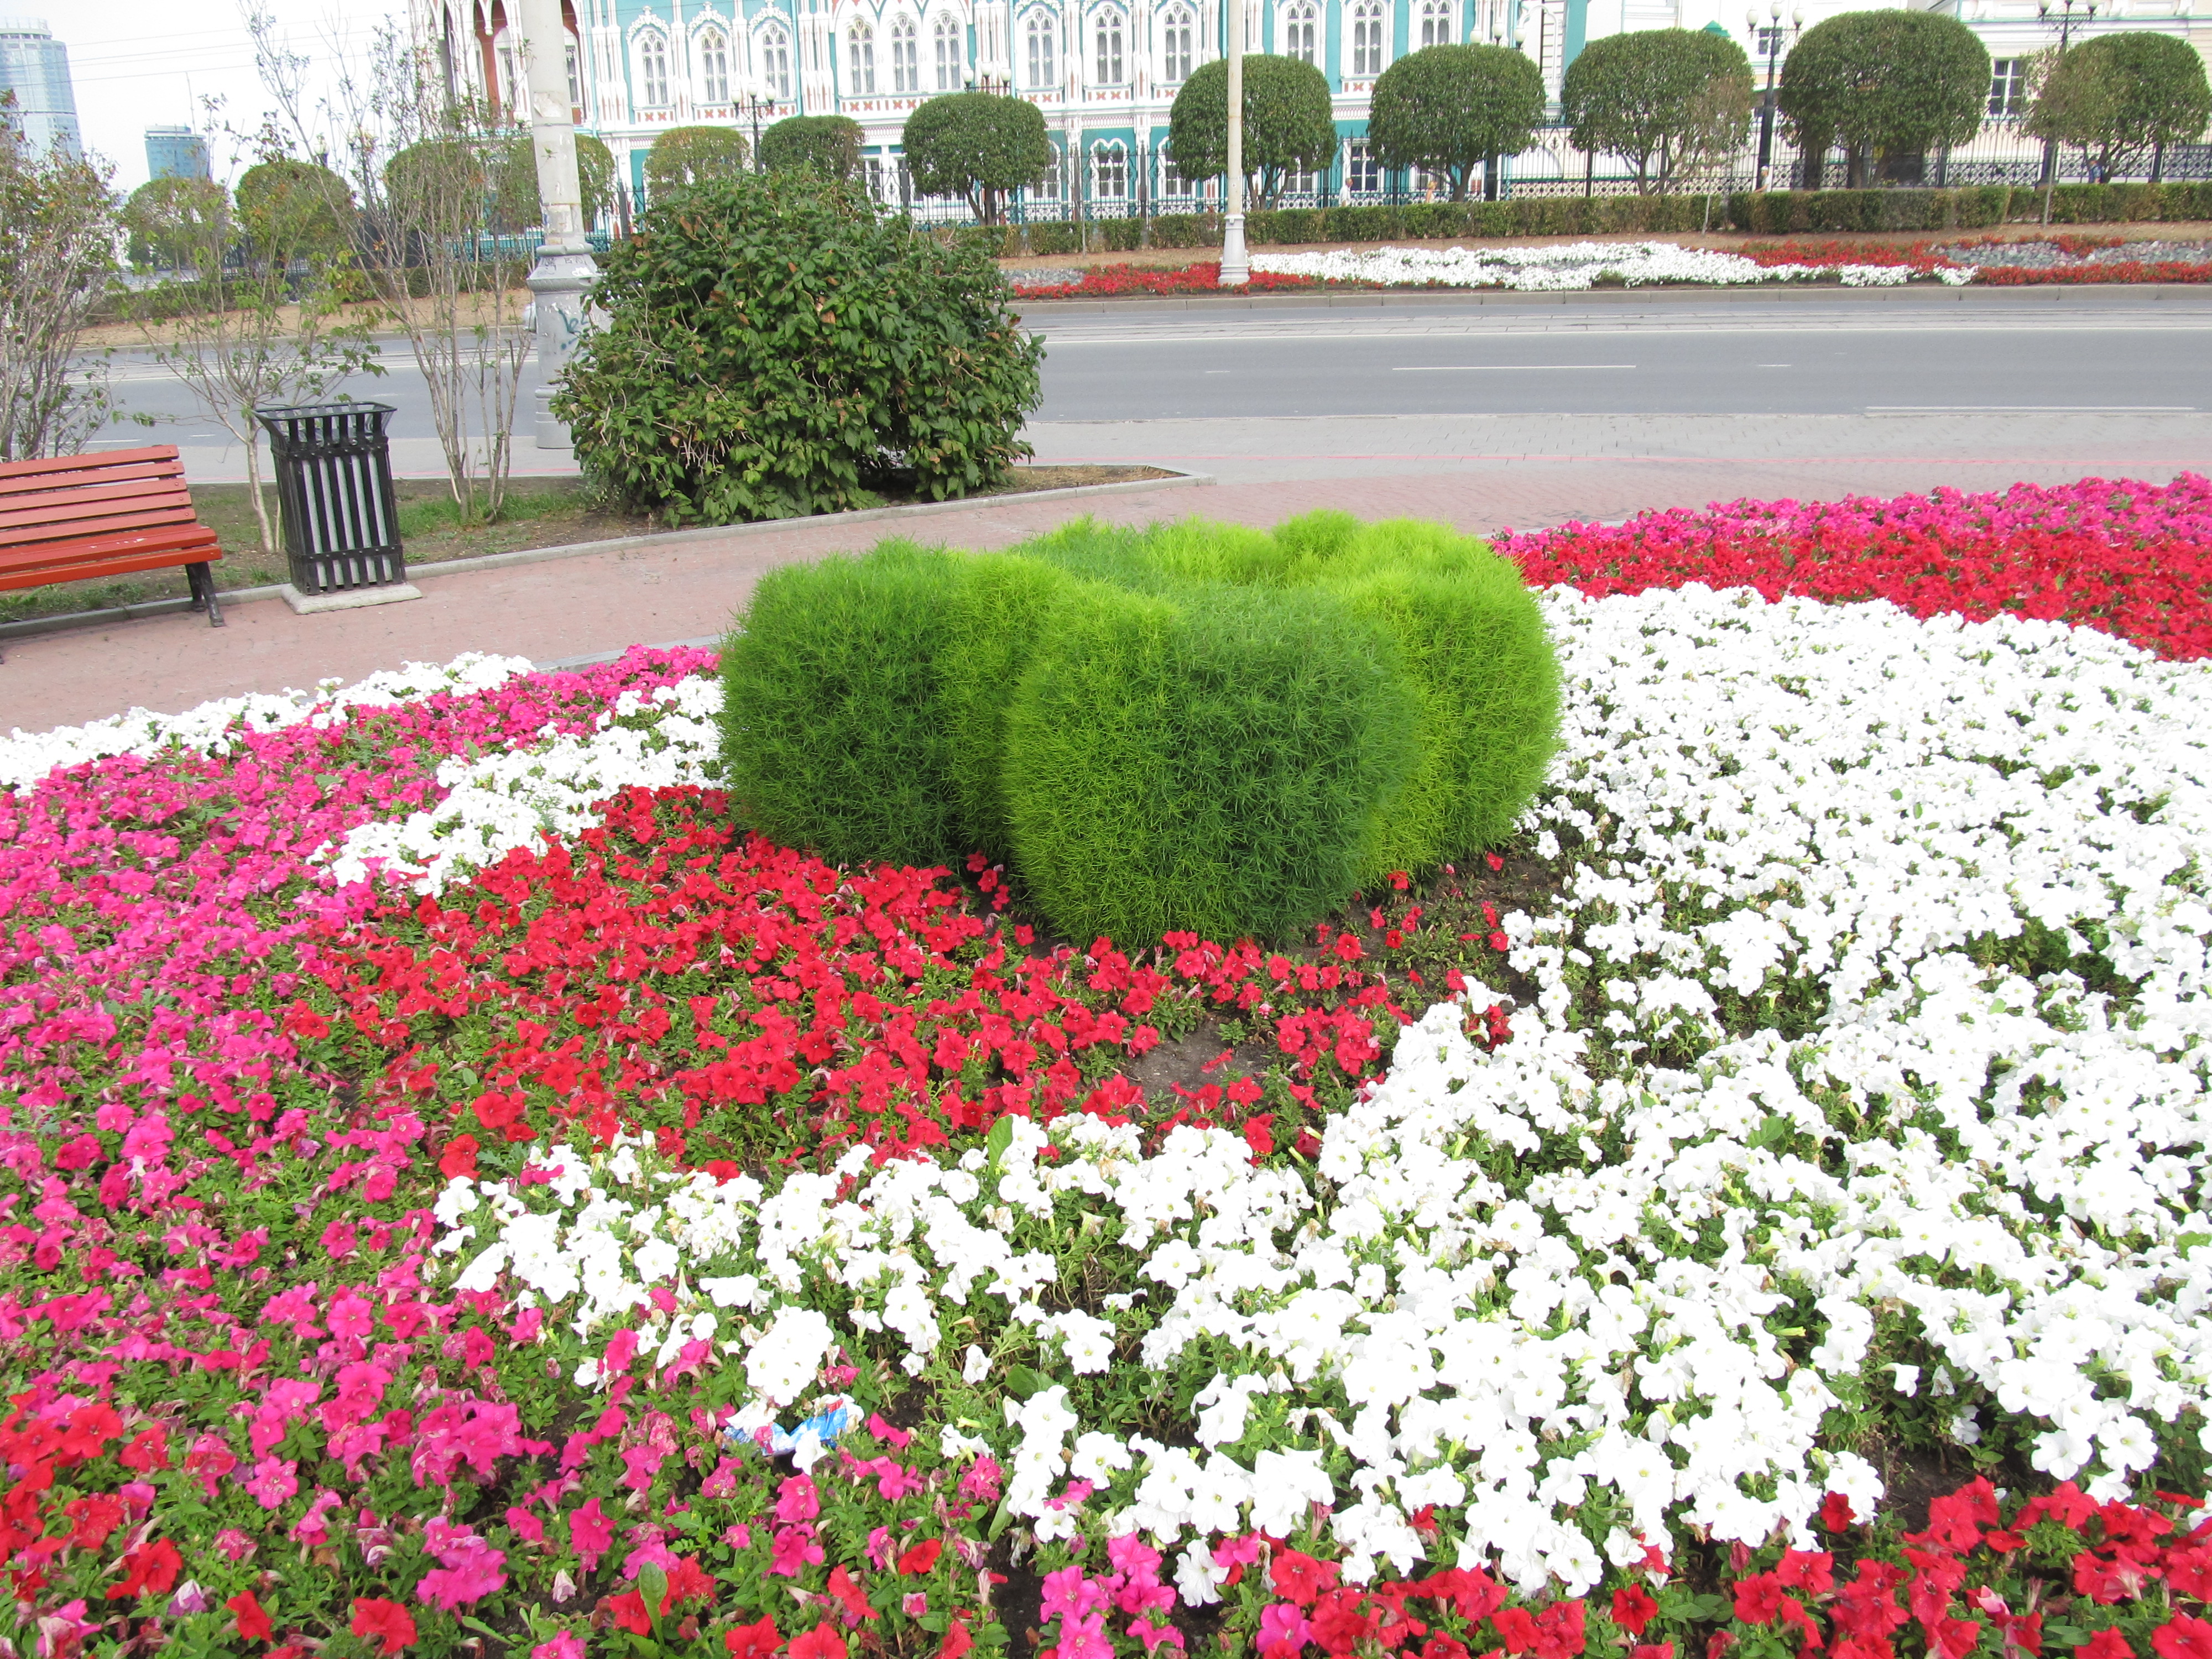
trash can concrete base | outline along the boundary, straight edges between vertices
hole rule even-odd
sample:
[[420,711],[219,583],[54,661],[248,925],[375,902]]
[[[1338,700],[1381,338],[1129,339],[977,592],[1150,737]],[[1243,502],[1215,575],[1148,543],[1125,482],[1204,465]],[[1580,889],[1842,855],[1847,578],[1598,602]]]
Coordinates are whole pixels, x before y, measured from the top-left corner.
[[320,594],[302,594],[292,583],[280,585],[279,594],[295,614],[308,615],[353,610],[422,598],[421,591],[410,582],[354,589]]

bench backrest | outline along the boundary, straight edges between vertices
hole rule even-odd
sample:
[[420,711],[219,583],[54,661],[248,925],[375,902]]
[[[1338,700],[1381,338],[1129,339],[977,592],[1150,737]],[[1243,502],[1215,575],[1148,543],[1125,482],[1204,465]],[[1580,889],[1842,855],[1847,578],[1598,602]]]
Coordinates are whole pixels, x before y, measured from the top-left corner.
[[177,447],[164,445],[57,459],[0,463],[0,550],[192,523],[195,516]]

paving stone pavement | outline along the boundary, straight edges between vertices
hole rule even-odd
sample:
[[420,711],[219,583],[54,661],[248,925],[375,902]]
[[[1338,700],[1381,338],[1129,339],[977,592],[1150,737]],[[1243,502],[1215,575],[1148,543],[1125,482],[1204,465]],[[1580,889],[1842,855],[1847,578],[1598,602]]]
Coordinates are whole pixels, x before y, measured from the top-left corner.
[[457,574],[418,573],[419,601],[302,617],[276,599],[226,606],[226,629],[182,614],[9,641],[0,673],[0,727],[37,731],[140,708],[179,710],[213,697],[349,678],[410,660],[443,661],[472,648],[554,662],[720,634],[763,571],[786,562],[866,548],[890,532],[961,547],[1006,546],[1084,513],[1130,525],[1191,514],[1263,526],[1322,505],[1370,517],[1430,517],[1477,533],[1748,496],[1817,498],[2115,476],[2163,481],[2212,459],[2212,416],[2007,416],[2002,418],[1510,416],[1310,421],[1176,422],[1039,427],[1033,433],[1041,459],[1152,460],[1213,473],[1220,483],[1086,497],[1007,498],[915,519],[799,522]]

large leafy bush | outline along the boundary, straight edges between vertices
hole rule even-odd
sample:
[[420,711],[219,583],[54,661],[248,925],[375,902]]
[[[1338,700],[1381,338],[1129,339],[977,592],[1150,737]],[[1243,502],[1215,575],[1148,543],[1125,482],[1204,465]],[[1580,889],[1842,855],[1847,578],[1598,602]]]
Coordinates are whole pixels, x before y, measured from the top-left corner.
[[763,833],[843,861],[950,862],[975,849],[1011,860],[1053,923],[1072,937],[1156,938],[1171,930],[1279,937],[1388,872],[1429,868],[1500,840],[1541,780],[1555,742],[1558,674],[1537,609],[1510,563],[1442,527],[1313,514],[1269,533],[1194,521],[1134,532],[1082,522],[1004,554],[928,553],[894,542],[867,556],[781,570],[764,582],[723,656],[725,774],[738,811]]
[[553,406],[571,426],[580,464],[619,500],[676,523],[721,523],[782,517],[868,505],[876,489],[897,482],[933,500],[958,495],[989,483],[1029,450],[1018,434],[1039,398],[1040,344],[1019,334],[999,272],[975,247],[940,243],[877,209],[859,187],[801,172],[719,179],[665,193],[643,217],[638,236],[613,248],[594,298],[607,317],[580,349]]

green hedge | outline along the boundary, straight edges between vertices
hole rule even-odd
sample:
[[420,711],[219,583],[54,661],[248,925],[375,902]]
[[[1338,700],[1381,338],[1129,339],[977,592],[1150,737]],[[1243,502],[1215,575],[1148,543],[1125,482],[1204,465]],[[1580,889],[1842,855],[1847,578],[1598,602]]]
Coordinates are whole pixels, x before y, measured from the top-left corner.
[[[1435,203],[1255,210],[1247,216],[1248,242],[1260,246],[1564,235],[1691,233],[1706,229],[1775,235],[1869,231],[1939,232],[1981,229],[2040,219],[2043,192],[2032,188],[1996,185],[1942,189],[1904,188],[1668,196],[1519,197],[1497,202]],[[2212,182],[2060,185],[2053,193],[2051,222],[2074,224],[2212,220]],[[1218,249],[1222,239],[1218,214],[1164,214],[1150,221],[1149,246],[1160,248]],[[1032,253],[1081,252],[1076,229],[1069,225],[1032,225],[1026,233]],[[1097,221],[1091,227],[1093,245],[1115,249],[1138,246],[1140,221]],[[1018,232],[1008,237],[1007,254],[1018,253]]]
[[1428,868],[1501,840],[1541,780],[1555,743],[1559,676],[1540,613],[1513,567],[1481,544],[1437,526],[1320,514],[1265,532],[1191,521],[1138,532],[1081,521],[1006,553],[944,553],[888,542],[869,556],[784,568],[764,579],[724,651],[724,778],[742,819],[772,837],[842,860],[948,864],[978,848],[1012,862],[1043,914],[1070,939],[1145,941],[1172,930],[1281,938],[1389,870]]

